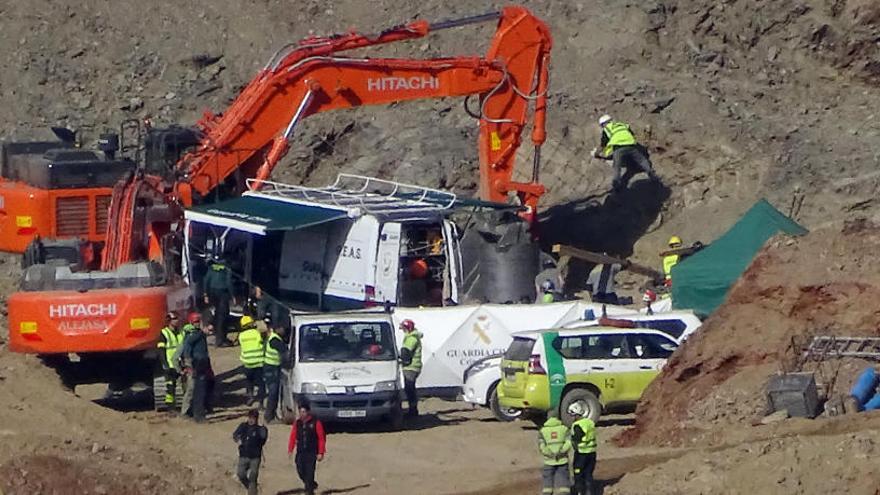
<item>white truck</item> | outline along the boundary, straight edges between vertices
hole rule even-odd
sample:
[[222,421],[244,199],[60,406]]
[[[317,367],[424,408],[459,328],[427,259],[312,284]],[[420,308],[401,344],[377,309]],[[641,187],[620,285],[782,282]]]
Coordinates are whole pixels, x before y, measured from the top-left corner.
[[290,343],[291,367],[284,372],[281,385],[281,401],[282,415],[288,422],[293,419],[298,404],[307,401],[310,405],[312,414],[325,421],[387,421],[391,429],[399,429],[402,424],[402,380],[394,329],[391,315],[386,312],[353,311],[353,312],[294,315]]

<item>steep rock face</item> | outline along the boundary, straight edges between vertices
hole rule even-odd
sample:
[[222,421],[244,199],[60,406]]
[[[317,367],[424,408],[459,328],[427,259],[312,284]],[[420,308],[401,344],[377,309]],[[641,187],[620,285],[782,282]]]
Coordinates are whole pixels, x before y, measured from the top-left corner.
[[[878,16],[875,3],[868,1],[664,0],[633,4],[617,2],[524,2],[551,25],[555,39],[548,139],[541,178],[549,188],[544,207],[560,207],[544,214],[550,238],[651,258],[671,231],[690,239],[711,240],[761,195],[786,210],[795,195],[806,195],[799,217],[809,225],[875,211],[876,160],[872,145],[879,132],[873,112],[878,98],[871,85],[876,81]],[[312,33],[323,34],[354,29],[369,32],[417,17],[435,20],[475,14],[487,10],[483,3],[387,0],[365,3],[348,0],[333,3],[223,0],[208,2],[82,2],[75,6],[42,0],[3,5],[0,35],[0,138],[47,137],[47,126],[61,124],[80,129],[87,141],[127,118],[150,116],[160,123],[194,123],[205,109],[221,111],[278,47]],[[476,124],[461,108],[458,100],[407,103],[313,116],[297,132],[291,152],[275,175],[280,180],[317,184],[327,182],[339,171],[378,175],[473,194],[476,187]],[[611,168],[588,156],[598,137],[593,120],[604,111],[629,121],[652,150],[652,157],[669,190],[657,190],[641,185],[622,201],[606,198]],[[416,42],[384,47],[374,53],[391,56],[422,57],[483,53],[492,30],[491,25],[444,32]],[[531,145],[522,148],[519,177],[530,174]]]

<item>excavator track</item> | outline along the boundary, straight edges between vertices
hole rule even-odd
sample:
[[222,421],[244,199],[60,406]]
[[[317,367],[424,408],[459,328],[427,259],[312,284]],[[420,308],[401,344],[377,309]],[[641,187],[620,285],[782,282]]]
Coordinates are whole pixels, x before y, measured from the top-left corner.
[[160,371],[154,374],[153,381],[153,399],[154,409],[159,412],[174,411],[180,411],[184,391],[182,386],[181,379],[178,379],[175,392],[175,401],[171,407],[165,402],[166,384],[166,379],[163,373]]

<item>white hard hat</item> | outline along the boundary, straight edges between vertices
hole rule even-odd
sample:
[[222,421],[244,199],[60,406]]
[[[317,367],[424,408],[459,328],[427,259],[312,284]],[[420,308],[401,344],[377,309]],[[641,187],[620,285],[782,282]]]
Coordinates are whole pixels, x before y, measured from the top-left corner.
[[599,126],[603,126],[612,120],[611,116],[607,114],[603,114],[598,120]]
[[580,402],[573,402],[568,408],[568,413],[573,416],[579,416],[577,417],[583,416],[586,411],[583,406]]

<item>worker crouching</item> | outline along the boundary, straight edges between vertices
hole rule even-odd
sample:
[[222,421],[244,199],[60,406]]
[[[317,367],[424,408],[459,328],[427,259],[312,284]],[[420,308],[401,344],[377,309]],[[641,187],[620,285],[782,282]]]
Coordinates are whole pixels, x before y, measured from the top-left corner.
[[614,120],[608,115],[602,115],[598,121],[601,132],[601,144],[602,150],[593,149],[593,157],[612,161],[614,170],[614,177],[612,181],[612,187],[614,191],[623,191],[632,177],[638,173],[645,172],[652,181],[660,182],[659,177],[655,173],[645,148],[637,142],[628,124]]

